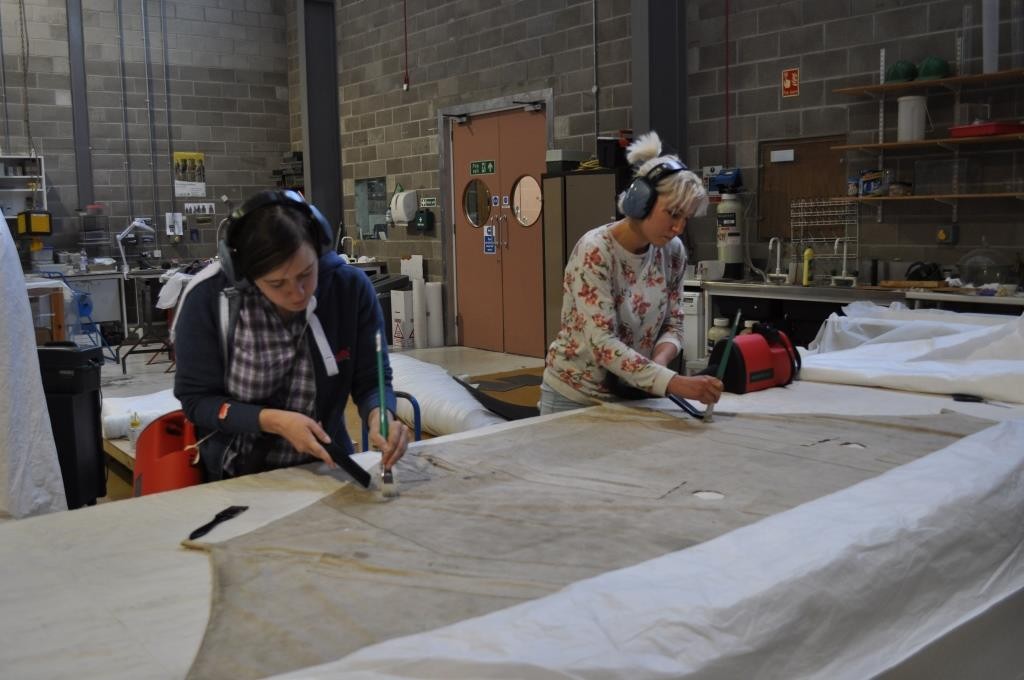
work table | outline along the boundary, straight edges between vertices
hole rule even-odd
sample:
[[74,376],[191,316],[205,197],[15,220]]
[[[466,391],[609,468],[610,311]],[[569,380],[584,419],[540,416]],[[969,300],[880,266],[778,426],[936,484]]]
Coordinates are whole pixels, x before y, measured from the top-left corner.
[[905,291],[901,289],[886,289],[860,286],[850,287],[779,285],[747,282],[704,281],[699,283],[703,290],[711,295],[738,297],[795,300],[813,302],[846,303],[864,300],[886,305],[894,301],[901,301],[905,299]]

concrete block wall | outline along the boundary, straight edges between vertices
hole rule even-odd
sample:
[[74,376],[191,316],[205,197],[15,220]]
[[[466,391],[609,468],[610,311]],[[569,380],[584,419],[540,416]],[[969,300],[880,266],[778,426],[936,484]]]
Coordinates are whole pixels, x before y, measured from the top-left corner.
[[[879,82],[879,49],[885,47],[887,64],[903,58],[918,64],[925,56],[936,55],[955,62],[955,38],[961,29],[963,5],[972,5],[974,24],[968,30],[971,47],[966,73],[981,73],[981,3],[976,0],[937,0],[895,4],[880,1],[826,0],[733,0],[729,20],[729,45],[725,45],[725,4],[716,0],[687,2],[688,54],[689,163],[696,166],[726,163],[725,128],[725,61],[728,53],[731,116],[728,162],[741,167],[748,192],[755,192],[758,185],[758,143],[768,140],[845,134],[851,143],[877,141],[878,109],[877,100],[833,93],[835,88]],[[936,202],[886,203],[879,224],[874,206],[861,206],[860,236],[862,257],[931,261],[952,265],[984,239],[1012,261],[1024,247],[1024,233],[1019,200],[959,201],[960,246],[937,246],[935,228],[952,220],[951,207]],[[1017,146],[964,149],[962,153],[975,167],[969,191],[1024,191],[1024,148]],[[994,117],[1020,119],[1024,114],[1024,87],[1003,86],[991,88],[965,88],[962,100],[991,103]],[[952,153],[935,148],[934,152],[888,154],[885,166],[893,169],[897,179],[913,181],[915,160],[937,162],[952,159]],[[929,92],[928,106],[935,129],[929,137],[945,136],[945,129],[953,123],[952,95]],[[715,258],[713,215],[691,223],[699,258]],[[1010,46],[1009,3],[1002,3],[1000,69],[1021,66],[1024,58]],[[781,71],[799,66],[802,86],[799,98],[781,98]],[[849,174],[878,165],[875,153],[847,155]],[[885,141],[895,141],[897,113],[895,100],[887,103]],[[752,242],[752,256],[766,256],[766,239]]]
[[[205,257],[215,252],[215,226],[227,209],[218,198],[224,194],[236,203],[273,184],[270,171],[289,147],[288,46],[285,37],[286,3],[276,0],[166,0],[171,129],[174,150],[206,153],[207,191],[206,199],[174,199],[179,212],[185,200],[217,202],[217,218],[199,226],[199,241],[172,246],[162,234],[157,238],[164,259]],[[123,2],[122,20],[126,65],[126,114],[122,114],[119,25],[116,0],[83,0],[85,55],[95,200],[107,206],[112,232],[120,231],[132,215],[161,217],[171,208],[173,188],[167,129],[163,47],[159,0],[147,0],[153,99],[151,120],[148,104],[141,2]],[[26,0],[31,56],[29,62],[29,113],[35,150],[45,157],[49,190],[48,204],[56,219],[54,245],[60,248],[77,248],[79,225],[75,210],[82,207],[78,198],[72,132],[66,5],[65,0]],[[22,120],[18,3],[5,1],[1,5],[12,153],[28,151]],[[128,161],[131,167],[132,206],[128,198]],[[125,150],[123,115],[127,115],[127,156]],[[152,121],[154,154],[149,149]]]
[[[592,3],[581,0],[508,0],[497,4],[475,0],[409,0],[407,7],[409,55],[404,54],[402,3],[381,3],[370,0],[344,0],[338,4],[340,96],[342,131],[343,181],[346,234],[356,236],[354,188],[356,179],[385,176],[390,191],[399,183],[406,189],[417,189],[421,196],[440,196],[437,110],[550,87],[553,93],[554,148],[593,151],[595,147],[593,77]],[[630,2],[626,0],[598,0],[597,47],[601,135],[631,126]],[[429,280],[443,279],[440,230],[453,228],[439,220],[433,234],[421,235],[401,227],[392,230],[387,241],[367,240],[356,243],[356,254],[383,257],[396,272],[401,255],[423,254]],[[406,58],[409,66],[410,89],[402,90]]]

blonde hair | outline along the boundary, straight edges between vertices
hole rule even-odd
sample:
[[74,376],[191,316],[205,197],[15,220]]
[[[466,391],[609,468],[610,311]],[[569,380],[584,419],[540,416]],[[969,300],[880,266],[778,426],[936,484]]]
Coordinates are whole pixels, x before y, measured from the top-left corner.
[[[666,208],[671,212],[681,212],[688,218],[705,213],[708,203],[708,196],[701,179],[694,173],[688,170],[679,171],[662,178],[655,187],[658,194],[667,197],[668,201]],[[658,132],[652,131],[637,138],[627,149],[627,161],[636,168],[635,173],[636,178],[646,176],[660,164],[671,161],[678,163],[682,163],[678,156],[671,154],[662,155],[662,144]],[[618,208],[622,211],[625,192],[618,197]]]

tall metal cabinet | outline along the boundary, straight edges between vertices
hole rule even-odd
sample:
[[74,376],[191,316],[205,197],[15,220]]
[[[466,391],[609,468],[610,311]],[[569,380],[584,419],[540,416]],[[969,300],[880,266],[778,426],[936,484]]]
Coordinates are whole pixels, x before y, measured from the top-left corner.
[[546,343],[550,344],[559,329],[562,300],[562,282],[565,264],[579,238],[586,232],[616,219],[616,172],[612,170],[595,170],[591,171],[542,175],[544,242],[544,294]]

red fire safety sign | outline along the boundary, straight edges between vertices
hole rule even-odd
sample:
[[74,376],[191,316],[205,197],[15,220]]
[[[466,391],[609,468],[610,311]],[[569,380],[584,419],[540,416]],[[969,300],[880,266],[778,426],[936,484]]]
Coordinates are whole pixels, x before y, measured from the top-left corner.
[[800,87],[799,67],[782,70],[782,96],[787,97],[798,96]]

